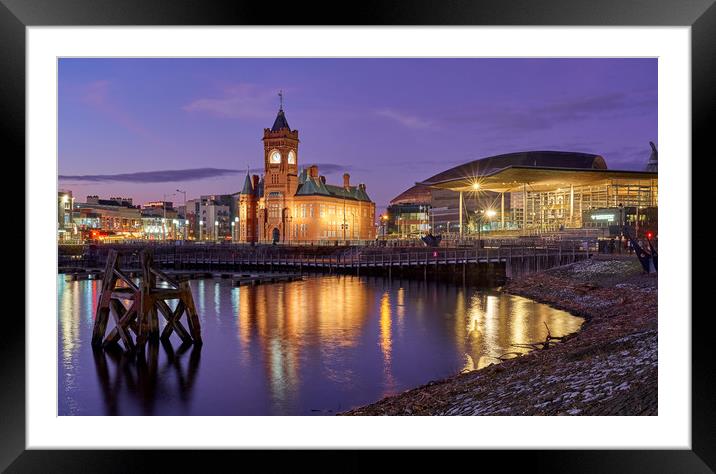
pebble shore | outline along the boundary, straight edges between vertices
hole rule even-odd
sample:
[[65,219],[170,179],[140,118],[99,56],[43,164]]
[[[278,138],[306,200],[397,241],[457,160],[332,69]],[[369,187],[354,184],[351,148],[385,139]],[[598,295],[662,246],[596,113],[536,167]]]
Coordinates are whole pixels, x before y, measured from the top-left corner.
[[483,369],[445,378],[339,415],[657,415],[657,274],[642,274],[637,258],[592,259],[534,274],[509,282],[502,290],[532,299],[586,318],[580,331],[522,356],[489,366]]

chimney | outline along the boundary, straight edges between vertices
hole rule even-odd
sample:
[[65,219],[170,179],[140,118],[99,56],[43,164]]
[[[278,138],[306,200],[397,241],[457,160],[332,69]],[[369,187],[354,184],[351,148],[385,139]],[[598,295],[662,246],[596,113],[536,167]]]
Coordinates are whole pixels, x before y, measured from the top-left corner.
[[348,188],[350,185],[350,176],[348,173],[344,173],[343,176],[343,186],[344,188]]
[[326,183],[326,179],[325,176],[321,176],[319,177],[321,182],[321,183],[325,184]]
[[358,187],[360,190],[365,192],[366,188],[366,185],[364,183],[360,183],[358,186]]
[[309,168],[309,177],[314,178],[318,178],[318,167],[315,165],[311,165]]
[[252,186],[253,190],[258,190],[259,180],[260,179],[258,175],[252,175]]

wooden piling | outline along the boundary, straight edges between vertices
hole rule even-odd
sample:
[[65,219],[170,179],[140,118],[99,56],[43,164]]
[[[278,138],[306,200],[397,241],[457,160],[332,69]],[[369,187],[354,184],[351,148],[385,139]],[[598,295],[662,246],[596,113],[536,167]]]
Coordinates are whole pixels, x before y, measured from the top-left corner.
[[[166,340],[175,330],[184,343],[201,344],[200,326],[190,289],[186,281],[179,283],[156,267],[152,253],[145,249],[141,254],[141,283],[137,286],[129,276],[120,269],[116,251],[110,250],[107,259],[100,298],[98,303],[93,330],[92,347],[108,346],[121,341],[126,351],[132,351],[136,347],[143,350],[147,341],[157,342],[160,338],[158,313],[162,314],[167,321],[161,338]],[[105,338],[107,322],[111,313],[115,326]],[[166,301],[170,299],[180,299],[176,309],[172,311]],[[190,328],[188,332],[181,323],[181,317],[185,314]],[[169,287],[157,287],[157,277],[167,283]],[[129,308],[125,307],[121,300],[128,300],[132,303]],[[122,286],[117,286],[118,281],[122,282]]]

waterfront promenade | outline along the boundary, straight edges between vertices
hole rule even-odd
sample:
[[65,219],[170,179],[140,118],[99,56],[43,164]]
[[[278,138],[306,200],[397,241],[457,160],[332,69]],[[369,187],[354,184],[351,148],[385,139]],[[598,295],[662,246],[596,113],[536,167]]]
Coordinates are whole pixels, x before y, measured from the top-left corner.
[[510,278],[586,259],[595,251],[596,242],[590,239],[554,241],[532,239],[524,242],[494,239],[462,246],[438,247],[392,246],[388,247],[370,246],[311,246],[223,244],[154,245],[140,244],[111,244],[59,249],[58,262],[59,272],[73,272],[103,268],[109,250],[118,250],[123,269],[140,268],[139,255],[141,248],[153,249],[155,262],[162,267],[175,270],[234,271],[252,270],[363,274],[392,276],[394,271],[403,276],[424,276],[445,273],[466,276],[477,273]]

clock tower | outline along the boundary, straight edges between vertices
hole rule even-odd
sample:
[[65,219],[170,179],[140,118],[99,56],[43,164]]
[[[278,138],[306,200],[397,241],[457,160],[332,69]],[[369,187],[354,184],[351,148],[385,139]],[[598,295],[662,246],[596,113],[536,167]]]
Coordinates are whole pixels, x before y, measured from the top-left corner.
[[259,224],[259,232],[261,236],[260,240],[282,242],[287,239],[291,220],[290,209],[298,183],[298,130],[291,130],[286,118],[283,108],[283,95],[280,91],[280,107],[273,125],[270,129],[266,128],[263,135],[265,172],[264,179],[264,209]]

